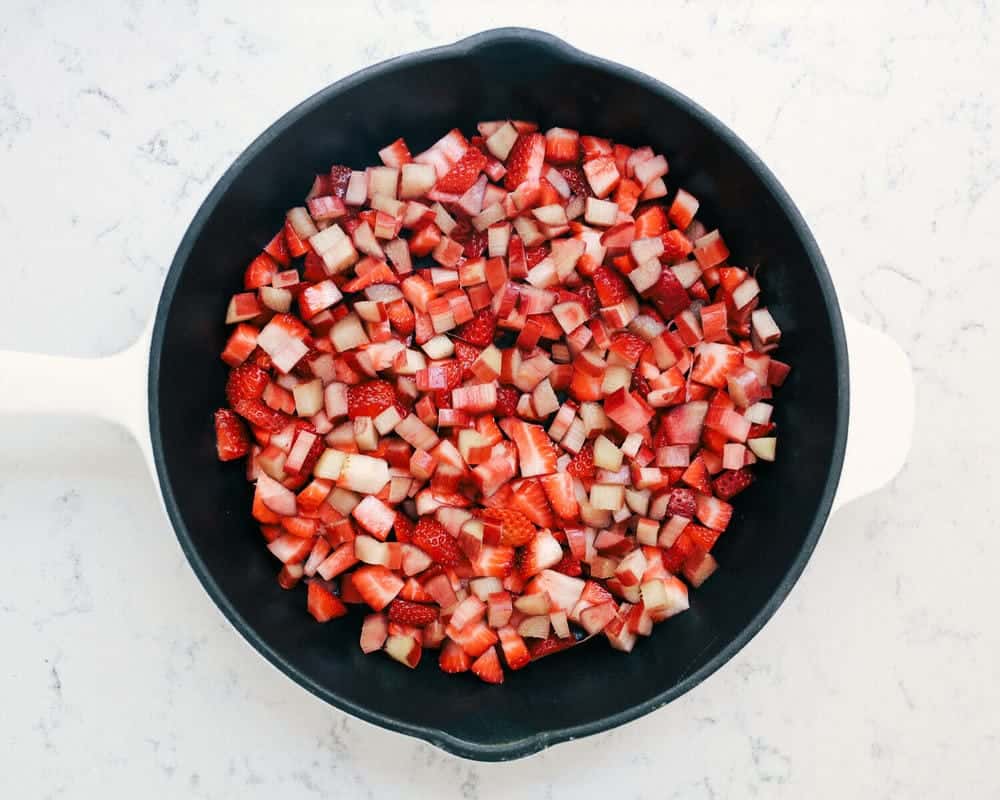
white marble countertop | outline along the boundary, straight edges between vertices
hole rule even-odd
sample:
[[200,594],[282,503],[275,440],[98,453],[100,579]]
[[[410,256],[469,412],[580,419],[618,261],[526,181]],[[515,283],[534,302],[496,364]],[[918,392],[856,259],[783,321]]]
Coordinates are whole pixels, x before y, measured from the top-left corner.
[[136,447],[112,426],[74,420],[0,419],[0,633],[0,795],[7,797],[369,797],[502,798],[942,797],[959,788],[970,798],[1000,794],[1000,701],[995,583],[1000,554],[998,535],[996,368],[997,221],[1000,216],[1000,13],[988,3],[733,3],[644,2],[612,24],[578,2],[506,3],[482,12],[471,3],[275,3],[127,0],[90,3],[7,2],[0,30],[0,219],[5,289],[0,295],[0,347],[83,355],[108,354],[134,340],[151,312],[173,251],[199,203],[236,154],[281,113],[329,82],[371,62],[501,24],[546,28],[580,47],[656,75],[694,98],[736,130],[775,170],[809,221],[837,278],[843,307],[901,342],[915,365],[918,392],[915,443],[907,466],[890,487],[836,513],[797,588],[770,624],[732,662],[678,702],[622,728],[506,765],[476,765],[351,718],[319,702],[254,655],[201,591],[160,509]]

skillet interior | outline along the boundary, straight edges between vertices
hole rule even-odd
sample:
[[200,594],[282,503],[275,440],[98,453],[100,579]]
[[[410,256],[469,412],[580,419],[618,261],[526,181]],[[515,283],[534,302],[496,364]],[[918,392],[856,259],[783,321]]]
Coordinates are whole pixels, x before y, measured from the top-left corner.
[[[252,645],[288,675],[325,700],[373,723],[421,737],[465,757],[489,760],[521,757],[550,743],[603,730],[639,716],[682,694],[723,664],[764,624],[793,585],[820,535],[840,473],[847,427],[847,359],[839,309],[821,256],[803,221],[773,176],[729,130],[686,98],[641,74],[581,53],[548,35],[520,29],[503,29],[377,65],[331,86],[287,114],[257,140],[221,179],[195,218],[174,259],[159,306],[150,361],[150,415],[157,466],[169,514],[191,564],[216,603]],[[758,483],[738,499],[734,521],[715,549],[723,569],[692,597],[692,610],[663,624],[628,657],[597,642],[509,674],[503,688],[487,686],[472,677],[441,674],[432,652],[414,673],[385,658],[363,656],[357,646],[358,616],[319,626],[304,611],[304,596],[281,591],[274,579],[279,566],[266,550],[249,515],[250,492],[240,464],[221,465],[215,458],[210,414],[222,404],[226,368],[218,358],[226,333],[222,321],[229,295],[239,286],[244,267],[273,234],[287,208],[301,203],[314,175],[337,162],[357,166],[377,161],[376,150],[402,134],[416,153],[453,126],[472,131],[478,119],[522,118],[581,129],[633,144],[649,143],[670,160],[669,187],[686,186],[701,200],[700,218],[721,227],[739,265],[760,264],[764,298],[785,334],[781,356],[795,367],[778,400],[776,416],[781,432],[779,461],[760,470]]]

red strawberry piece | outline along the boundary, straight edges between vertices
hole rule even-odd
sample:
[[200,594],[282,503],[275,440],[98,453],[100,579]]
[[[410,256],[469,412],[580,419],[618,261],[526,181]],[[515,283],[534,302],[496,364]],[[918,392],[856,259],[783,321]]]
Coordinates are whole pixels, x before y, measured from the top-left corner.
[[546,160],[554,164],[576,163],[580,158],[579,133],[574,130],[556,127],[546,131]]
[[708,470],[700,455],[694,458],[682,474],[681,479],[686,484],[699,492],[707,494],[712,491]]
[[511,670],[518,670],[530,663],[531,657],[524,640],[513,627],[507,626],[503,627],[498,630],[501,648],[508,666]]
[[488,235],[486,231],[472,231],[464,241],[463,256],[468,259],[479,258],[485,253],[488,243]]
[[451,639],[446,639],[442,646],[439,658],[439,668],[446,673],[453,674],[468,671],[472,663],[472,658],[465,652],[463,648]]
[[438,617],[438,612],[434,606],[413,602],[398,597],[389,605],[388,617],[390,621],[418,627],[422,627],[435,621]]
[[569,648],[573,646],[578,642],[571,636],[564,639],[553,635],[545,639],[532,639],[528,644],[529,652],[533,661]]
[[495,684],[502,684],[504,679],[503,671],[495,648],[490,647],[472,663],[471,669],[479,678],[485,682]]
[[[397,598],[397,602],[400,598],[414,603],[425,604],[434,602],[434,598],[426,592],[420,582],[414,578],[411,578],[406,581]],[[426,570],[423,574],[427,574]]]
[[601,307],[607,307],[615,305],[627,299],[631,293],[623,278],[617,273],[606,267],[601,266],[594,272],[592,279]]
[[696,517],[705,525],[715,530],[721,531],[725,530],[729,523],[733,512],[733,507],[728,503],[713,496],[697,494],[696,499]]
[[520,396],[518,391],[511,387],[501,385],[498,389],[498,396],[497,405],[495,413],[497,417],[511,416],[515,414],[518,401]]
[[412,539],[412,535],[415,525],[409,518],[402,513],[397,513],[394,526],[395,536],[396,540],[402,543],[409,543]]
[[727,501],[747,488],[755,481],[755,475],[747,468],[736,470],[727,470],[718,475],[712,483],[715,495],[721,499]]
[[520,472],[523,477],[529,477],[548,474],[555,472],[557,455],[551,439],[542,426],[525,423],[520,420],[512,420],[507,426],[507,431],[517,447],[518,452]]
[[445,528],[433,518],[423,516],[417,524],[412,535],[412,543],[429,555],[439,564],[443,566],[454,566],[462,563],[465,559],[457,540],[449,534]]
[[577,166],[565,166],[558,169],[559,173],[563,176],[570,188],[572,194],[583,197],[591,196],[592,192],[585,174],[581,168]]
[[327,278],[325,267],[322,257],[310,249],[306,254],[303,267],[302,280],[306,282],[315,283],[321,282]]
[[524,480],[512,485],[512,495],[510,504],[522,513],[537,526],[545,528],[555,526],[556,519],[541,485],[537,479]]
[[269,286],[278,270],[277,263],[266,253],[262,251],[249,265],[244,274],[244,288],[248,290],[253,290],[263,286]]
[[480,173],[487,164],[487,158],[480,150],[470,146],[463,155],[437,183],[435,189],[440,192],[454,194],[462,194],[474,185]]
[[325,581],[314,579],[309,582],[307,594],[307,610],[317,621],[322,623],[347,614],[349,610],[340,599],[335,596],[331,588]]
[[330,179],[330,194],[342,199],[345,197],[352,172],[350,167],[339,165],[335,165],[331,167],[329,175]]
[[478,357],[480,353],[480,349],[462,340],[454,340],[455,355],[457,362],[462,366],[462,378],[471,376],[471,366]]
[[488,307],[478,310],[473,318],[459,326],[455,331],[454,336],[473,345],[484,347],[492,343],[496,326],[496,317],[491,308]]
[[662,234],[662,239],[664,247],[664,252],[660,258],[669,263],[674,263],[687,257],[693,251],[693,244],[680,230],[672,229]]
[[568,474],[581,479],[593,479],[596,474],[596,468],[594,464],[594,459],[593,446],[591,442],[586,442],[577,454],[571,460],[567,468]]
[[577,294],[588,316],[593,316],[597,311],[600,306],[596,288],[592,285],[588,284],[580,288],[577,292]]
[[543,260],[549,255],[549,248],[543,244],[537,246],[525,249],[525,256],[527,265],[529,269],[535,266]]
[[668,229],[667,215],[662,206],[653,204],[637,214],[635,218],[635,238],[638,239],[662,235]]
[[675,488],[671,490],[667,505],[667,512],[674,516],[680,516],[690,519],[694,517],[696,508],[695,494],[691,489]]
[[703,342],[696,349],[697,357],[691,373],[692,380],[710,386],[721,389],[726,387],[729,373],[741,367],[743,363],[743,356],[740,348],[716,342]]
[[260,400],[251,400],[242,403],[234,408],[250,425],[268,432],[276,433],[285,428],[292,421],[289,416],[280,411],[273,410]]
[[515,558],[515,551],[512,546],[502,545],[495,546],[483,546],[480,550],[479,554],[472,562],[473,573],[477,575],[490,577],[505,578],[513,572]]
[[358,385],[348,387],[348,418],[353,419],[360,417],[375,417],[387,408],[396,403],[396,394],[392,384],[381,380],[372,380]]
[[542,530],[526,545],[518,550],[517,564],[520,575],[526,579],[538,574],[545,569],[551,568],[562,560],[564,553],[561,546],[549,531]]
[[775,423],[769,422],[762,424],[756,423],[751,426],[747,436],[747,440],[758,438],[768,437],[776,428]]
[[290,422],[288,415],[270,408],[260,399],[269,381],[268,372],[253,363],[246,362],[230,372],[226,387],[226,394],[229,404],[234,411],[245,419],[252,425],[270,432],[278,432]]
[[687,292],[671,269],[663,268],[657,281],[644,295],[650,298],[663,318],[669,320],[690,306],[691,300]]
[[558,516],[564,519],[574,519],[579,516],[580,508],[575,495],[573,480],[572,476],[565,472],[559,472],[542,477],[541,482],[546,495],[552,508]]
[[506,161],[507,173],[505,177],[505,188],[512,191],[525,181],[536,181],[540,180],[545,154],[545,137],[538,133],[521,133],[513,145]]
[[359,567],[351,576],[354,587],[368,605],[375,611],[380,611],[389,605],[403,587],[404,581],[393,572],[385,567],[377,565]]
[[219,461],[231,461],[244,456],[250,452],[250,436],[242,420],[234,413],[227,408],[220,408],[215,414],[215,450],[219,457]]
[[629,365],[635,365],[647,347],[647,343],[639,337],[630,333],[617,333],[612,338],[610,350],[616,354]]
[[265,370],[250,363],[245,363],[230,371],[226,387],[226,395],[229,405],[235,409],[242,403],[249,400],[257,400],[261,398],[269,382],[269,375]]
[[398,168],[404,164],[412,162],[412,155],[404,139],[398,137],[396,140],[379,151],[379,155],[385,165]]
[[492,508],[484,512],[483,518],[488,521],[494,521],[500,524],[500,543],[504,545],[521,546],[527,544],[538,533],[532,522],[522,512],[509,508]]
[[582,562],[567,552],[560,561],[551,568],[555,571],[573,577],[581,576],[582,572]]
[[391,325],[399,335],[404,337],[413,333],[415,328],[416,319],[412,309],[405,300],[400,299],[388,304],[386,308],[388,319]]
[[633,374],[632,381],[630,385],[630,390],[636,392],[642,397],[646,397],[652,389],[648,381],[637,372]]
[[690,537],[699,550],[706,552],[710,551],[721,534],[721,531],[695,524],[690,524],[684,530],[684,535]]
[[291,254],[289,253],[283,230],[280,230],[263,249],[272,259],[282,266],[287,268],[291,262]]

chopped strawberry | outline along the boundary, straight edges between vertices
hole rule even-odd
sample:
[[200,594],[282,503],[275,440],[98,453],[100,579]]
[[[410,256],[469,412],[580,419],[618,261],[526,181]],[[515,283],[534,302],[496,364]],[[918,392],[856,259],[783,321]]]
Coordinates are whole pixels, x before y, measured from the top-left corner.
[[533,539],[537,531],[535,527],[527,517],[519,511],[509,508],[491,508],[484,512],[483,519],[490,522],[494,522],[500,525],[500,543],[513,546],[521,546]]
[[567,552],[560,561],[552,567],[552,570],[568,576],[576,577],[582,575],[582,564],[580,560]]
[[630,365],[635,365],[647,347],[647,343],[641,338],[630,333],[617,333],[612,338],[610,350],[617,355],[626,363]]
[[309,581],[307,597],[307,608],[310,614],[319,622],[326,622],[332,619],[346,615],[348,612],[347,608],[341,600],[335,596],[324,580],[314,580]]
[[404,513],[397,513],[394,525],[394,529],[396,540],[402,543],[408,543],[412,540],[412,536],[415,525]]
[[546,140],[542,134],[536,133],[520,133],[518,137],[510,151],[505,163],[507,170],[505,178],[505,188],[512,191],[525,181],[536,181],[540,179],[545,156]]
[[552,567],[560,562],[563,556],[563,551],[560,545],[549,531],[543,530],[538,532],[534,538],[518,551],[518,570],[523,577],[528,578],[539,573],[543,570]]
[[697,456],[690,463],[681,476],[682,481],[697,491],[706,494],[711,493],[712,488],[709,474],[704,461],[701,456]]
[[545,528],[554,526],[557,521],[538,478],[526,479],[511,485],[512,495],[509,502],[535,525]]
[[515,551],[513,547],[505,545],[483,546],[478,555],[472,562],[472,567],[474,574],[487,577],[505,578],[513,571],[515,560]]
[[423,517],[417,524],[412,535],[412,543],[429,555],[439,564],[443,566],[453,566],[462,563],[465,559],[456,539],[450,535],[444,527],[434,519],[429,517]]
[[687,257],[693,251],[693,244],[680,230],[672,229],[662,234],[662,239],[664,247],[664,251],[661,258],[668,263],[675,263]]
[[413,602],[397,597],[389,606],[388,617],[390,621],[420,627],[430,624],[438,618],[438,612],[434,606]]
[[721,531],[725,530],[729,523],[732,515],[733,509],[729,503],[712,496],[698,494],[696,498],[696,516],[703,524],[713,529]]
[[524,640],[515,629],[509,626],[504,626],[498,630],[501,649],[508,667],[513,670],[518,670],[526,666],[532,660]]
[[346,195],[351,178],[353,170],[349,167],[341,165],[335,165],[330,168],[329,176],[330,184],[329,191],[331,195],[343,199]]
[[446,639],[442,646],[439,658],[439,666],[441,670],[447,673],[454,674],[468,671],[472,663],[472,659],[459,644],[450,639]]
[[564,650],[574,646],[577,642],[572,636],[567,638],[560,638],[555,635],[552,635],[545,639],[533,639],[528,642],[528,647],[532,661],[538,660],[544,657]]
[[392,385],[386,381],[380,380],[372,380],[356,386],[348,387],[347,393],[348,401],[348,418],[353,419],[360,417],[376,417],[382,412],[396,403],[396,393]]
[[570,462],[567,468],[567,472],[572,476],[583,479],[593,479],[596,473],[596,469],[594,463],[594,458],[593,445],[587,441]]
[[489,306],[478,311],[472,319],[459,326],[454,333],[455,337],[473,345],[484,347],[492,343],[497,323],[496,316]]
[[729,374],[743,366],[743,355],[741,350],[737,347],[720,343],[710,342],[705,342],[698,345],[695,363],[691,373],[691,378],[697,382],[718,388],[725,388]]
[[749,487],[755,480],[754,474],[745,467],[737,470],[726,470],[716,477],[712,483],[715,495],[719,498],[727,501]]
[[687,292],[671,269],[662,268],[658,281],[644,294],[653,300],[654,305],[664,319],[671,319],[690,305],[691,300]]
[[543,135],[532,121],[484,121],[470,141],[456,128],[414,158],[401,138],[378,151],[384,168],[335,166],[316,177],[303,205],[287,211],[282,230],[252,259],[226,309],[227,406],[214,414],[218,455],[223,461],[248,456],[246,475],[255,485],[250,513],[282,566],[277,582],[286,590],[307,579],[307,609],[321,623],[346,614],[346,604],[367,604],[359,645],[366,654],[380,650],[413,669],[425,648],[441,648],[439,666],[448,673],[471,670],[488,682],[503,682],[502,658],[512,670],[598,633],[626,653],[659,622],[689,607],[686,584],[697,587],[720,566],[709,552],[733,518],[732,499],[753,483],[755,461],[773,461],[777,450],[770,401],[791,367],[772,356],[782,333],[761,301],[761,286],[750,271],[730,265],[723,236],[695,219],[699,200],[684,190],[668,191],[666,155],[554,126]]
[[352,573],[352,582],[355,588],[367,604],[375,611],[380,611],[390,604],[402,588],[405,582],[393,572],[384,566],[378,565],[362,566]]
[[498,395],[497,404],[495,412],[497,417],[501,417],[510,416],[516,413],[516,407],[520,396],[516,389],[506,386],[500,386],[498,389]]
[[573,477],[565,472],[559,472],[550,475],[546,475],[541,478],[541,482],[546,495],[552,508],[556,514],[564,519],[575,519],[579,514],[579,504],[576,498],[573,483]]
[[546,144],[545,159],[554,164],[575,164],[580,158],[579,134],[576,130],[554,127],[547,131],[545,135]]
[[479,678],[485,682],[495,684],[502,684],[504,679],[503,671],[495,648],[490,647],[471,664],[471,669]]
[[455,355],[457,362],[461,365],[463,378],[468,378],[473,374],[471,368],[472,365],[480,355],[480,349],[462,340],[456,340],[454,343]]
[[556,471],[557,454],[551,440],[542,426],[525,423],[519,420],[509,420],[508,429],[509,434],[517,446],[521,477],[528,477],[549,474]]
[[250,450],[250,438],[245,425],[235,413],[228,409],[220,409],[215,412],[214,418],[216,435],[216,447],[219,460],[228,461],[243,458]]
[[484,153],[471,146],[443,177],[439,179],[435,187],[436,191],[453,194],[462,194],[473,186],[482,170],[486,167],[488,160]]
[[613,306],[626,300],[631,294],[630,290],[620,275],[604,266],[598,268],[592,276],[592,280],[601,306],[606,307]]
[[691,489],[677,488],[673,488],[670,492],[666,508],[667,512],[673,516],[678,516],[690,519],[694,518],[696,506],[695,494]]

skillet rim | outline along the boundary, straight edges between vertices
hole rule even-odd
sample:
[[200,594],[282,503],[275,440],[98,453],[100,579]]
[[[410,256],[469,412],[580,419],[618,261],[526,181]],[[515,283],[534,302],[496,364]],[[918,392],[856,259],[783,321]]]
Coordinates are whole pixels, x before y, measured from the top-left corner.
[[[555,744],[612,729],[650,713],[694,688],[739,652],[771,618],[796,584],[818,541],[830,512],[844,462],[849,420],[849,362],[844,325],[834,286],[819,248],[806,223],[784,188],[762,160],[730,129],[691,99],[648,74],[581,51],[553,35],[532,29],[507,27],[480,32],[451,44],[405,54],[362,69],[327,86],[291,109],[256,138],[224,173],[198,209],[174,255],[158,303],[148,361],[148,395],[150,430],[154,461],[164,505],[180,545],[198,579],[221,612],[249,644],[270,663],[308,691],[341,710],[381,727],[422,739],[454,755],[479,761],[500,761],[522,758]],[[167,320],[183,270],[206,222],[247,164],[268,144],[285,133],[298,119],[347,89],[404,65],[409,66],[444,57],[469,57],[480,48],[511,40],[532,45],[561,59],[609,72],[619,80],[635,83],[652,92],[663,95],[715,133],[743,160],[778,204],[802,244],[818,282],[831,325],[838,390],[836,425],[830,471],[804,543],[766,604],[750,622],[708,662],[651,699],[585,724],[554,728],[504,743],[483,743],[457,737],[440,728],[410,723],[357,704],[306,676],[259,636],[229,601],[198,554],[185,525],[169,479],[163,451],[159,401],[159,371]]]

